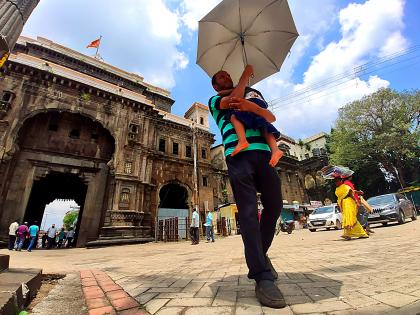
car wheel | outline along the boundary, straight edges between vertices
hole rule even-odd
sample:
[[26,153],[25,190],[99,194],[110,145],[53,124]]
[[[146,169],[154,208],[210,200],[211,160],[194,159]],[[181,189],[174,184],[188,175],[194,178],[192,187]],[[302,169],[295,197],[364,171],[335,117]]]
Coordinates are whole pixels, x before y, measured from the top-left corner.
[[398,224],[404,224],[405,222],[405,215],[403,211],[401,210],[399,210],[398,219]]
[[328,227],[325,229],[329,231],[330,229],[330,227]]
[[339,230],[342,228],[341,225],[341,223],[338,219],[336,222],[336,229]]
[[315,229],[309,229],[310,232],[315,232],[317,230]]
[[413,222],[414,221],[417,220],[417,213],[415,209],[413,210],[413,214],[411,218]]
[[388,222],[383,222],[382,224],[383,226],[387,226],[388,224]]

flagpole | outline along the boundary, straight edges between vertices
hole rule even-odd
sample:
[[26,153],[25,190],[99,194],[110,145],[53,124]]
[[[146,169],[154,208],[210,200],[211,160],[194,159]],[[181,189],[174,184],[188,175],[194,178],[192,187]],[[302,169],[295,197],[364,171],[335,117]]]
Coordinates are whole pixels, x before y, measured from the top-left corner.
[[100,35],[99,40],[99,44],[96,51],[95,56],[96,59],[98,59],[98,54],[99,48],[101,41],[102,35]]

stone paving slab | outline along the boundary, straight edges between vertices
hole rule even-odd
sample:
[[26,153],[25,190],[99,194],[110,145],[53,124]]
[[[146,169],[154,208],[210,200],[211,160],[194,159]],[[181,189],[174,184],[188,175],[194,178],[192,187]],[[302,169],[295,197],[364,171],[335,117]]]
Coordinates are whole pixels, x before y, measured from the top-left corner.
[[243,255],[243,246],[240,236],[217,239],[215,243],[202,242],[196,246],[190,246],[187,242],[171,243],[153,243],[106,248],[35,251],[31,253],[11,252],[11,267],[30,266],[34,268],[43,268],[45,273],[66,273],[81,270],[81,282],[91,311],[96,309],[111,310],[111,314],[127,314],[140,311],[161,315],[170,314],[229,314],[233,315],[250,314],[313,314],[335,315],[386,314],[420,314],[420,252],[418,243],[420,239],[420,220],[406,224],[375,228],[376,232],[371,238],[346,242],[340,239],[341,231],[321,231],[313,233],[306,230],[294,231],[291,235],[281,234],[274,239],[269,255],[279,274],[277,285],[283,293],[288,306],[280,311],[260,306],[255,296],[253,281],[247,279],[247,269]]

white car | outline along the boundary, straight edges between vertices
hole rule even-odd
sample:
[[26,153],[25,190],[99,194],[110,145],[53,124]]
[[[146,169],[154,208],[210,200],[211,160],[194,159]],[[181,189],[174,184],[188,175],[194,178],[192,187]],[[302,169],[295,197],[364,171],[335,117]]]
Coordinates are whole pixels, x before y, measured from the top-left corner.
[[311,232],[315,232],[317,229],[326,228],[328,231],[330,228],[341,229],[342,215],[336,203],[331,205],[320,207],[315,209],[309,216],[308,227]]

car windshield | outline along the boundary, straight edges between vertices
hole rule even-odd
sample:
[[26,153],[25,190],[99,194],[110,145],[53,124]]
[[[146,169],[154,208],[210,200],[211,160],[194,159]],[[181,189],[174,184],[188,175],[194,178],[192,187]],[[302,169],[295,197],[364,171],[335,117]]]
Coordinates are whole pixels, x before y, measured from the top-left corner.
[[313,214],[321,214],[330,213],[334,211],[334,206],[324,206],[326,207],[321,207],[316,209],[311,213]]
[[395,201],[393,195],[380,195],[382,196],[377,196],[369,198],[367,201],[369,204],[374,205],[380,205],[389,204]]

